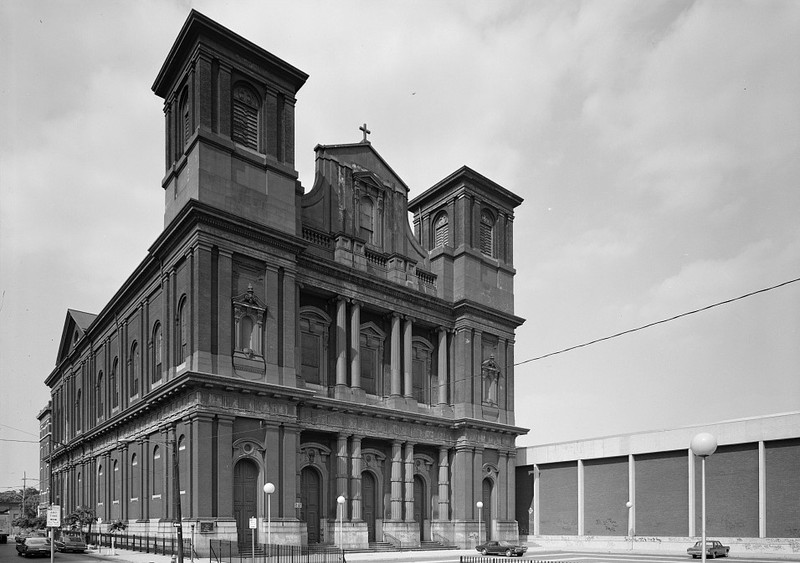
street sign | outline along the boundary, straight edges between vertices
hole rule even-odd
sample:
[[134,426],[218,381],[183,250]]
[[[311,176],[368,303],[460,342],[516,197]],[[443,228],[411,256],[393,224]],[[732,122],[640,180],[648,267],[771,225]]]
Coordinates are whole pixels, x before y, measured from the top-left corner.
[[173,521],[173,527],[178,528],[182,527],[182,523],[179,521]]
[[249,520],[249,529],[257,529],[257,518],[255,517],[250,517]]
[[294,505],[295,509],[302,509],[302,503],[300,502],[295,502]]
[[47,513],[47,527],[54,527],[56,528],[61,526],[61,507],[58,505],[53,505],[48,508]]

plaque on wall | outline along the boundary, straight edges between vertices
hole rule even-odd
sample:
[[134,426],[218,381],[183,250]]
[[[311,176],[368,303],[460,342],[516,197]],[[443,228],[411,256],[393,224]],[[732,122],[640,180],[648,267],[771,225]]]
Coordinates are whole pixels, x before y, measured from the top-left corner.
[[214,522],[200,522],[200,530],[199,528],[200,533],[212,533],[214,530]]

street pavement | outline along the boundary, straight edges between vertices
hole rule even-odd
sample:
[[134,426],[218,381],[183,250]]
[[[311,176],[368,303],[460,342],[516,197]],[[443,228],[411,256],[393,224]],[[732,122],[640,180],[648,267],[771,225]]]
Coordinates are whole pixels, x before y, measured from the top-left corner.
[[[611,553],[562,551],[531,547],[524,557],[508,559],[509,563],[520,561],[554,562],[565,563],[691,563],[692,559],[684,553],[657,554],[631,551]],[[475,557],[480,555],[474,550],[459,550],[406,552],[356,553],[346,552],[346,563],[368,562],[413,563],[458,563],[461,556]],[[92,550],[85,554],[74,554],[56,553],[54,563],[172,563],[171,556],[116,549],[113,555],[109,547],[100,551]],[[777,557],[773,555],[754,556],[750,554],[734,554],[727,559],[731,563],[800,563],[799,555]],[[21,563],[21,559],[16,556],[15,547],[13,543],[6,545],[0,545],[0,563]],[[208,557],[200,559],[195,558],[193,563],[210,563]],[[253,563],[249,560],[236,558],[230,563]],[[506,558],[492,557],[486,561],[497,562],[506,560]],[[254,563],[266,563],[263,558],[258,558]],[[183,563],[192,563],[188,556]],[[39,560],[47,563],[46,557]]]

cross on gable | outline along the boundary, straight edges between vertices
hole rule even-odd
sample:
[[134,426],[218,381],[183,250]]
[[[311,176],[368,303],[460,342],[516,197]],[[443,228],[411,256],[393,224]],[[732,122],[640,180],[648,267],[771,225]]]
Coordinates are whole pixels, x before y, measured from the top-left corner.
[[366,135],[371,134],[371,132],[367,127],[366,123],[363,124],[363,125],[359,127],[359,130],[363,132],[363,136],[362,143],[369,143],[369,142]]

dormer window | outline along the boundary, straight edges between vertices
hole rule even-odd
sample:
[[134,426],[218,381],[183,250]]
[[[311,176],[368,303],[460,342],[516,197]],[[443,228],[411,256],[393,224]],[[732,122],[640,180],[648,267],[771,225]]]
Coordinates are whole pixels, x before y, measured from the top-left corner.
[[259,114],[260,100],[256,94],[249,86],[242,84],[237,84],[234,89],[233,94],[233,128],[232,137],[235,142],[254,150],[258,150]]
[[492,257],[494,256],[494,227],[495,221],[493,216],[488,210],[484,210],[481,212],[480,225],[480,251],[485,255]]

